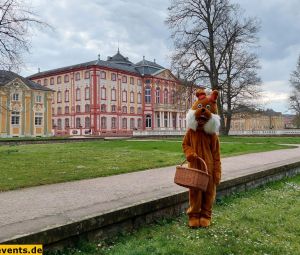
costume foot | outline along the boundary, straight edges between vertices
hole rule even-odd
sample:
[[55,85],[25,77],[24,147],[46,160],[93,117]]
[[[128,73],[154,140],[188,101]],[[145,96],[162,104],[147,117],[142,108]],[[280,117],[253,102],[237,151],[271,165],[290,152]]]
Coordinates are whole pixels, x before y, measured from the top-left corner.
[[199,221],[200,228],[201,227],[209,227],[211,223],[210,219],[202,217],[201,217]]
[[200,224],[199,217],[189,217],[189,221],[188,224],[190,228],[196,228],[200,227]]

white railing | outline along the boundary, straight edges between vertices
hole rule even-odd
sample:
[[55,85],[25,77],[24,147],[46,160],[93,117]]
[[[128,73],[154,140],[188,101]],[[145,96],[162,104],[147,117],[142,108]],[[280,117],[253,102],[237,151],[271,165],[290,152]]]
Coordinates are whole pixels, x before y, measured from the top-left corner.
[[138,136],[181,136],[185,135],[186,131],[184,130],[150,130],[146,131],[133,131],[133,137]]
[[235,131],[231,131],[230,130],[229,135],[300,135],[300,129],[286,129],[282,130],[251,130]]

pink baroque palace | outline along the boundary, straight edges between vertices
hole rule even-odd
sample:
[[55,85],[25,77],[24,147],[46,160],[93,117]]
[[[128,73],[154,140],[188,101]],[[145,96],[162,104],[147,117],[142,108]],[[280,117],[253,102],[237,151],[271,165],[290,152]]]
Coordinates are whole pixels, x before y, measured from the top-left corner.
[[37,73],[28,77],[29,79],[55,91],[52,100],[52,130],[54,135],[82,135],[111,136],[132,136],[134,132],[142,133],[161,132],[177,132],[185,129],[185,121],[186,103],[182,96],[183,92],[180,80],[167,69],[154,62],[145,59],[135,64],[122,55],[119,51],[112,57],[108,57],[106,61],[100,59],[88,62]]

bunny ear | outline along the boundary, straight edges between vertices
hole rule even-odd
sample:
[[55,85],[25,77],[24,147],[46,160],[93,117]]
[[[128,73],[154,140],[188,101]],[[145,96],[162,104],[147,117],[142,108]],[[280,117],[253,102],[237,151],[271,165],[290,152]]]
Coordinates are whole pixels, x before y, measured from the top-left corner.
[[206,97],[206,93],[204,89],[198,89],[196,92],[196,97],[200,100]]
[[217,90],[216,90],[212,91],[212,92],[210,96],[210,100],[214,102],[216,102],[218,97],[218,93],[219,94]]

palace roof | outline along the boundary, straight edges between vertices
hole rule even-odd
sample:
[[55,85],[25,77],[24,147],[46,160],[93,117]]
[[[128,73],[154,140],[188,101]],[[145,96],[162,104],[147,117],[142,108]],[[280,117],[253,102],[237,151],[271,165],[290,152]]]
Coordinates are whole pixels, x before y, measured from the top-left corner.
[[34,90],[52,91],[54,91],[50,89],[32,81],[19,75],[15,73],[10,71],[0,70],[0,87],[3,86],[4,86],[8,83],[18,78],[19,79],[26,85],[30,88]]

